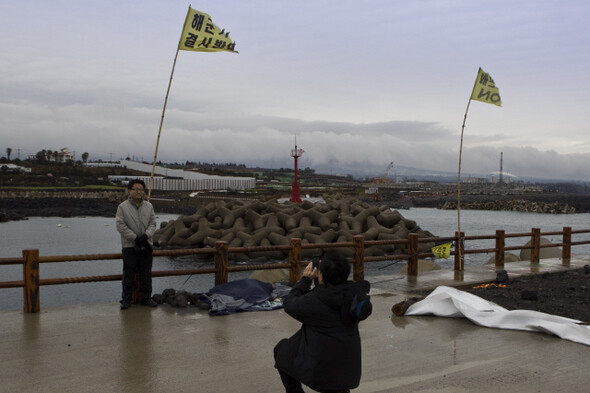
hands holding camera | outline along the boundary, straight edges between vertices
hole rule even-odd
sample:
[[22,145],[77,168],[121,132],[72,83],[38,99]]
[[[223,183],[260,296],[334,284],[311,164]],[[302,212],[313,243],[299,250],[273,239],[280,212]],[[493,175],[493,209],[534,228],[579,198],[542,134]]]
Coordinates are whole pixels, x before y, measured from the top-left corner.
[[303,275],[303,277],[307,277],[311,279],[315,284],[316,286],[323,283],[323,279],[320,272],[319,268],[320,262],[320,257],[315,257],[313,258],[312,263],[309,263],[304,270]]
[[307,277],[311,279],[315,279],[318,278],[319,274],[319,268],[315,267],[314,267],[312,263],[309,263],[304,270],[303,275],[305,277]]
[[153,249],[152,245],[148,242],[148,237],[145,233],[141,235],[137,236],[134,241],[135,245],[134,247],[137,253],[138,252],[143,253],[147,252],[152,253]]

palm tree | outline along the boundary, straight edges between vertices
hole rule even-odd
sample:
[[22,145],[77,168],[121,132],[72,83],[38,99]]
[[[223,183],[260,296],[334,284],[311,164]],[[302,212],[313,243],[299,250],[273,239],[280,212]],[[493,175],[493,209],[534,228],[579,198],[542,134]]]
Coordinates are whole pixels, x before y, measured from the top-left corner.
[[9,146],[6,150],[7,156],[8,161],[10,161],[10,156],[12,152],[12,150]]
[[44,149],[36,153],[36,157],[37,161],[41,162],[46,161],[46,150]]
[[81,156],[82,159],[84,163],[87,163],[88,157],[89,159],[89,154],[88,152],[84,152]]

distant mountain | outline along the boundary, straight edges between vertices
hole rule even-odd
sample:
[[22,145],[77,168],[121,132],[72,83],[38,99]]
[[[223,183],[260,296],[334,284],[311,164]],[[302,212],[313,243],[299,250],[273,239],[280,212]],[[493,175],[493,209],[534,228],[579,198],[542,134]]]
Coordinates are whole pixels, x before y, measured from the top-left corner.
[[[318,173],[347,176],[351,175],[356,179],[382,178],[386,170],[385,166],[378,166],[374,164],[366,162],[345,163],[339,162],[335,162],[328,165],[317,165],[312,168]],[[430,169],[394,165],[387,175],[387,179],[393,181],[397,179],[403,180],[432,181],[443,183],[456,183],[457,179],[457,172],[441,171]],[[518,176],[512,179],[513,181],[529,183],[562,183],[585,184],[585,182],[550,178],[539,178],[524,176]],[[465,179],[469,177],[488,179],[491,173],[476,173],[461,171],[461,178]]]
[[[316,164],[304,160],[299,162],[299,168],[304,170],[307,166],[315,170],[315,173],[342,176],[351,176],[358,180],[375,178],[379,178],[384,175],[386,168],[386,163],[379,165],[368,162],[349,162],[337,160],[332,160],[326,163]],[[394,164],[387,177],[391,182],[397,179],[404,180],[429,181],[434,181],[442,183],[455,183],[457,180],[457,172],[442,171],[431,169],[411,167]],[[293,160],[282,159],[280,160],[259,160],[255,162],[244,162],[249,168],[255,167],[274,169],[284,168],[289,169],[293,169]],[[581,181],[577,181],[558,179],[526,177],[527,176],[517,176],[513,181],[521,181],[527,183],[576,183],[585,184]],[[488,178],[490,173],[475,173],[462,171],[461,176],[463,180],[468,177],[481,178]]]
[[[347,176],[351,175],[356,179],[375,178],[379,178],[384,176],[386,168],[381,166],[366,162],[345,163],[339,162],[334,162],[327,165],[318,165],[313,168],[318,173]],[[442,182],[456,182],[457,174],[449,172],[403,166],[394,165],[387,175],[387,179],[392,180],[399,179],[403,180],[408,179],[422,180],[424,181],[428,180]],[[485,175],[462,174],[462,176],[468,176],[487,177]]]

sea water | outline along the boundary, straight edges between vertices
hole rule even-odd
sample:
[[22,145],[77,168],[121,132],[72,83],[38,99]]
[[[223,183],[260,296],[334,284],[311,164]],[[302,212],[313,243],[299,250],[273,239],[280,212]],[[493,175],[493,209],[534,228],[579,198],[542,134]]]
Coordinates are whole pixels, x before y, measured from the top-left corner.
[[[121,252],[120,237],[116,230],[114,218],[102,217],[47,218],[33,217],[26,220],[0,223],[0,258],[21,256],[24,249],[39,249],[41,256],[113,253]],[[497,229],[504,229],[506,233],[530,232],[532,228],[540,228],[542,232],[561,231],[565,225],[577,229],[590,229],[590,214],[549,214],[464,210],[460,214],[461,231],[468,235],[493,235]],[[41,286],[40,291],[41,308],[65,305],[106,301],[119,301],[121,293],[121,282],[115,281]],[[40,263],[40,278],[73,277],[121,274],[123,263],[119,260]],[[428,208],[413,208],[399,211],[407,219],[414,220],[421,228],[441,237],[453,236],[458,226],[457,211]],[[194,275],[190,276],[158,277],[153,279],[153,292],[158,293],[167,288],[181,289],[191,292],[205,292],[214,286],[214,275]],[[189,257],[155,257],[153,270],[177,270],[213,266],[212,262]],[[23,288],[0,289],[0,310],[17,310],[23,307]],[[405,261],[366,264],[366,276],[398,273]],[[18,265],[0,266],[0,281],[13,281],[22,280],[22,266]],[[482,264],[494,254],[484,254],[466,255],[465,266]],[[492,248],[496,245],[494,240],[467,241],[466,249]],[[590,255],[590,244],[572,247],[572,254]],[[510,238],[505,240],[507,246],[526,244],[529,238]],[[452,269],[454,265],[453,258],[435,260],[445,269]],[[157,216],[158,225],[175,218],[179,215],[161,214]],[[230,273],[230,280],[248,277],[250,272]],[[573,235],[573,241],[590,240],[590,234]],[[561,236],[543,236],[554,242],[561,242]]]
[[[40,256],[121,253],[120,234],[116,231],[115,218],[101,217],[48,218],[32,217],[26,220],[0,223],[0,258],[22,256],[23,249],[38,249]],[[41,308],[65,305],[106,301],[118,301],[121,296],[121,281],[116,281],[96,282],[41,286],[40,291]],[[122,260],[95,260],[87,261],[40,263],[40,279],[122,274]],[[205,292],[214,286],[214,275],[203,275],[160,277],[153,279],[153,293],[159,293],[168,288],[193,292]],[[213,262],[187,257],[154,257],[153,270],[179,270],[213,266]],[[0,310],[8,310],[23,309],[23,288],[18,288],[0,289]],[[22,281],[23,270],[21,265],[0,266],[0,281]],[[178,217],[178,215],[160,214],[157,218],[157,225]],[[246,278],[251,272],[229,273],[229,279]]]

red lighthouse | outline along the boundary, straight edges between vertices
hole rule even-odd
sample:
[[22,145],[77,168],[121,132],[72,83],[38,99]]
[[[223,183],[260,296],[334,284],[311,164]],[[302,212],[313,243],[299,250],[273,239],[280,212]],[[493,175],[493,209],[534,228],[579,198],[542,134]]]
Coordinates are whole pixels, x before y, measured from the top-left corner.
[[304,151],[297,148],[296,139],[295,140],[295,149],[291,149],[291,155],[294,159],[294,178],[292,186],[292,194],[290,200],[292,202],[301,203],[302,201],[300,197],[300,191],[298,179],[298,158],[301,157]]

